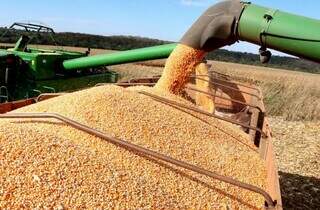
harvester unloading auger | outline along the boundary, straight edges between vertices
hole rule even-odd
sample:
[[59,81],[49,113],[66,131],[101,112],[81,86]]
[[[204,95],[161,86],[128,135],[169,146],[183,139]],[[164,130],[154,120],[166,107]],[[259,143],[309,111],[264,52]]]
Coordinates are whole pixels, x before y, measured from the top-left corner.
[[[191,47],[204,50],[208,52],[228,45],[231,45],[238,41],[246,41],[261,46],[260,51],[261,61],[266,62],[270,59],[271,54],[267,49],[272,49],[317,62],[320,62],[320,50],[318,46],[320,45],[320,40],[316,38],[319,31],[319,20],[309,18],[288,13],[275,9],[271,9],[253,4],[236,1],[224,1],[210,8],[200,17],[183,37],[180,42]],[[127,51],[118,53],[94,56],[64,61],[63,65],[67,70],[105,65],[113,65],[168,57],[176,46],[178,44],[170,44],[160,46]],[[304,30],[301,30],[298,26],[303,26]]]
[[[187,32],[180,41],[181,44],[203,52],[193,56],[199,56],[198,60],[209,52],[222,47],[233,44],[238,41],[245,41],[256,44],[260,46],[259,52],[261,63],[267,63],[271,58],[271,53],[268,48],[276,50],[320,63],[320,52],[319,48],[320,40],[314,38],[318,32],[319,22],[318,20],[283,12],[276,9],[272,9],[245,2],[235,1],[224,1],[208,9],[193,25]],[[149,60],[168,57],[172,52],[176,48],[177,44],[170,44],[160,46],[115,53],[111,55],[101,55],[64,61],[63,65],[65,69],[77,69],[107,65],[121,64],[131,62]],[[163,75],[163,80],[168,81],[169,77],[176,77],[171,71]],[[303,25],[305,30],[300,30],[296,25]],[[184,77],[190,76],[191,71],[195,69],[190,69],[190,73],[184,75]],[[179,88],[174,88],[180,89],[184,87],[182,83]],[[184,83],[188,80],[185,78]]]
[[[270,48],[319,62],[318,40],[309,38],[315,36],[319,21],[293,15],[247,3],[235,1],[224,1],[208,9],[183,37],[180,44],[173,44],[110,54],[66,60],[62,62],[65,71],[161,58],[171,55],[161,78],[153,78],[152,86],[157,82],[156,88],[137,87],[125,89],[115,86],[105,86],[68,94],[11,112],[0,116],[0,118],[35,119],[45,119],[45,121],[36,121],[38,128],[28,121],[0,121],[0,144],[9,152],[7,160],[14,157],[14,161],[5,161],[9,181],[1,184],[10,188],[3,190],[5,200],[0,200],[0,204],[6,207],[32,205],[32,201],[44,202],[43,207],[58,200],[60,205],[66,202],[63,206],[91,207],[128,208],[199,208],[228,208],[238,204],[243,209],[264,207],[270,209],[281,209],[281,200],[278,177],[268,126],[264,117],[265,113],[261,93],[256,87],[232,81],[227,82],[243,87],[238,90],[226,85],[231,91],[239,91],[247,96],[244,101],[222,98],[243,105],[250,106],[250,122],[236,121],[201,110],[191,103],[170,93],[179,93],[189,81],[192,72],[202,60],[207,52],[243,40],[260,45],[261,60],[265,62],[269,60],[271,54],[266,48]],[[32,159],[39,167],[32,170],[32,178],[18,175],[14,167],[22,161],[32,165]],[[234,127],[223,121],[238,125],[245,129],[249,135],[240,132]],[[16,196],[30,200],[29,204],[17,203]],[[48,118],[54,118],[70,126],[63,126],[55,121],[46,124]],[[302,23],[307,30],[302,33],[295,28]],[[189,87],[189,90],[211,95],[207,92]],[[117,85],[129,87],[136,84],[130,82]],[[108,143],[99,142],[90,135],[106,140]],[[34,157],[24,153],[25,148],[34,153]],[[221,104],[225,110],[234,111],[226,104]],[[13,145],[19,149],[11,152]],[[55,175],[59,176],[62,180],[56,180]],[[14,186],[18,179],[19,187]],[[64,167],[61,171],[56,165]],[[9,107],[9,111],[18,107]],[[40,173],[42,177],[33,173]]]

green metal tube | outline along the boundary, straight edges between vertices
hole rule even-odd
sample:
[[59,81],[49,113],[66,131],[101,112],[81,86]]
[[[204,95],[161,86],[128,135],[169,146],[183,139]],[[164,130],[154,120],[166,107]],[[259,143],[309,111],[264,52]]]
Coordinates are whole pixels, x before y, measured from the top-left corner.
[[265,47],[300,57],[312,60],[318,62],[320,61],[320,21],[318,20],[292,14],[252,4],[245,4],[245,6],[240,19],[237,31],[239,39],[245,41],[250,42]]
[[176,43],[172,44],[169,44],[152,47],[143,48],[132,50],[124,51],[108,54],[104,54],[75,59],[63,61],[63,65],[66,70],[71,70],[89,68],[104,66],[111,65],[121,64],[133,62],[149,60],[165,58],[169,57],[169,56],[177,44]]
[[[224,36],[233,42],[238,39],[259,45],[265,48],[269,48],[300,57],[315,61],[320,63],[320,21],[313,19],[284,12],[248,3],[239,3],[234,6],[241,7],[233,11],[237,14],[233,16],[239,20],[234,31],[237,33],[233,36],[227,31],[221,30],[232,26],[223,27],[225,23],[221,20],[217,22],[216,30],[212,29],[215,25],[209,27],[210,30],[203,31],[213,33],[211,37],[217,37],[217,40]],[[163,58],[167,58],[178,44],[167,44],[165,45],[151,47],[99,55],[69,60],[64,61],[63,65],[66,70],[71,70],[97,67],[101,66],[121,64],[133,62],[157,59]],[[193,35],[196,31],[190,31],[191,35],[186,38],[199,39],[201,42],[203,38],[202,33]],[[207,15],[209,19],[217,17],[213,15]],[[194,27],[193,30],[199,30],[199,27]],[[238,13],[242,11],[240,19]],[[217,43],[210,42],[210,46]],[[209,35],[207,39],[213,40]],[[203,24],[201,21],[196,26]],[[213,22],[208,21],[213,25]],[[203,25],[206,29],[206,24]]]

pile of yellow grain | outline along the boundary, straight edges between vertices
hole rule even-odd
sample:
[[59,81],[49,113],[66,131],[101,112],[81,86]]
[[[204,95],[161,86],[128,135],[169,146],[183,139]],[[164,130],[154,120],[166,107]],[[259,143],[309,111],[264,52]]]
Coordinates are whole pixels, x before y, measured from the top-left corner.
[[167,91],[176,94],[180,92],[184,88],[185,84],[189,81],[189,77],[191,73],[195,71],[196,66],[202,61],[206,53],[206,52],[181,44],[178,44],[177,46],[171,54],[167,61],[163,72],[161,77],[155,87],[164,91]]
[[[246,209],[263,207],[264,198],[259,195],[207,177],[155,160],[147,159],[68,126],[55,120],[0,120],[0,208],[54,208],[58,209],[69,208],[164,209],[195,209]],[[195,117],[187,111],[179,110],[156,101],[147,96],[139,94],[137,90],[142,90],[183,103],[189,103],[176,96],[151,88],[138,87],[127,89],[110,85],[90,89],[65,95],[17,110],[15,112],[51,112],[58,113],[114,136],[172,157],[239,180],[264,188],[266,184],[265,164],[260,158],[248,136],[227,123],[201,116]]]

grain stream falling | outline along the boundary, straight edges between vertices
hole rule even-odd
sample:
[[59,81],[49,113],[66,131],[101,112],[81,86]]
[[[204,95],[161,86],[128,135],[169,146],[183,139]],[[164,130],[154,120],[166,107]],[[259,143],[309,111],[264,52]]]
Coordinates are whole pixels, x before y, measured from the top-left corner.
[[187,83],[192,72],[194,72],[196,67],[203,59],[206,53],[206,52],[181,44],[178,44],[177,46],[171,54],[169,58],[167,59],[165,67],[161,77],[155,87],[164,91],[167,91],[176,94],[180,93]]
[[[148,159],[54,120],[30,120],[14,119],[0,121],[0,209],[25,208],[50,208],[63,209],[72,208],[161,209],[260,209],[265,201],[262,196],[156,160]],[[43,112],[58,113],[111,135],[175,158],[265,189],[266,185],[266,175],[265,164],[256,151],[248,136],[230,124],[214,119],[201,116],[201,120],[187,113],[156,101],[149,97],[138,93],[137,90],[141,90],[182,103],[192,105],[180,97],[153,88],[139,87],[125,89],[112,85],[108,85],[68,94],[16,110],[17,113]]]

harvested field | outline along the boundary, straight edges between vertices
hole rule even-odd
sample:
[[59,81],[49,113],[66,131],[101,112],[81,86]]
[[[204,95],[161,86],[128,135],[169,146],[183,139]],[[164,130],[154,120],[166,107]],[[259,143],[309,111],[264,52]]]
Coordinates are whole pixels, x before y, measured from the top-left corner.
[[[175,208],[254,209],[261,208],[265,200],[261,196],[171,165],[155,160],[146,158],[81,132],[54,120],[0,120],[0,131],[1,189],[0,206],[4,208],[69,208],[142,208],[171,209]],[[265,165],[246,134],[227,123],[205,117],[198,118],[185,111],[175,109],[136,92],[141,89],[177,101],[188,103],[182,99],[148,88],[125,89],[114,86],[103,86],[62,96],[20,109],[15,112],[50,112],[59,113],[109,134],[170,156],[245,182],[264,188],[266,176]]]
[[319,209],[320,205],[320,160],[319,162],[320,154],[320,122],[307,122],[295,121],[291,122],[287,121],[282,118],[270,118],[273,133],[273,137],[279,170],[281,189],[283,202],[285,209],[299,209],[303,210],[310,209],[310,210]]
[[261,87],[263,92],[265,102],[268,114],[274,116],[282,116],[284,119],[297,121],[302,120],[310,120],[315,121],[320,120],[320,75],[307,73],[276,69],[235,64],[231,63],[217,62],[212,61],[213,69],[219,72],[224,73],[245,81],[249,81],[254,83]]
[[144,66],[131,64],[125,64],[121,65],[117,65],[108,67],[108,69],[109,69],[116,72],[120,74],[120,82],[123,81],[128,81],[129,79],[136,78],[148,77],[157,76],[161,75],[163,68],[156,68],[148,66]]

